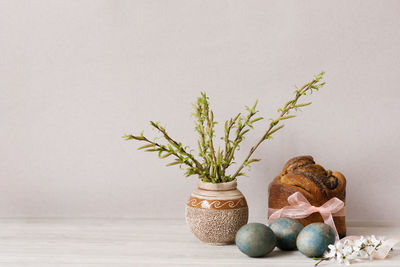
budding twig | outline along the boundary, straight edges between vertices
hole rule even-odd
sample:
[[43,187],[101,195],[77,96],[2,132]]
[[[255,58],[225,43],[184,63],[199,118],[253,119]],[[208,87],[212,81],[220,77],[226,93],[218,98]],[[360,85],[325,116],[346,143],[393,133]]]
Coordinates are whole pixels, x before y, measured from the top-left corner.
[[[257,143],[250,150],[246,157],[233,175],[226,175],[226,169],[234,163],[235,156],[235,152],[239,150],[241,142],[244,140],[244,136],[252,129],[255,123],[263,119],[262,117],[254,117],[257,112],[256,108],[258,101],[251,107],[246,107],[248,113],[243,117],[240,112],[233,118],[225,122],[224,135],[221,139],[225,141],[223,148],[219,147],[215,149],[213,140],[214,134],[214,126],[218,123],[214,121],[214,115],[210,107],[207,95],[202,91],[201,97],[197,98],[197,103],[193,105],[195,110],[194,114],[196,118],[195,129],[199,135],[198,146],[199,150],[198,155],[202,159],[202,163],[195,157],[188,148],[170,137],[165,128],[151,120],[150,125],[160,132],[167,144],[165,145],[150,140],[144,136],[142,132],[139,136],[129,135],[123,136],[127,140],[136,140],[148,143],[138,148],[148,152],[158,152],[159,158],[166,158],[173,155],[176,159],[166,166],[178,165],[186,167],[185,176],[197,175],[205,182],[219,183],[231,181],[242,175],[247,175],[242,171],[244,167],[250,167],[250,164],[260,161],[260,159],[251,158],[253,154],[263,141],[271,139],[273,134],[284,127],[283,121],[296,117],[288,113],[292,110],[297,110],[302,107],[310,105],[312,102],[304,103],[297,103],[301,96],[309,94],[322,87],[325,83],[320,82],[324,73],[322,72],[311,81],[295,91],[295,97],[286,103],[282,108],[278,109],[279,115],[276,119],[272,119],[266,131]],[[233,130],[235,133],[231,140],[231,133]]]
[[268,129],[255,146],[253,146],[247,156],[243,162],[232,176],[232,180],[233,179],[238,176],[240,172],[245,166],[254,152],[259,146],[263,141],[271,138],[273,133],[274,133],[283,127],[285,125],[280,125],[279,127],[275,127],[283,120],[288,119],[295,117],[296,116],[290,115],[286,116],[292,109],[296,109],[303,106],[309,105],[311,103],[301,104],[297,104],[297,102],[301,96],[306,95],[309,91],[311,94],[313,90],[317,90],[322,87],[326,83],[319,83],[323,76],[325,72],[322,72],[311,81],[302,86],[300,89],[295,91],[295,97],[291,100],[286,103],[283,108],[278,110],[280,113],[279,117],[271,122]]

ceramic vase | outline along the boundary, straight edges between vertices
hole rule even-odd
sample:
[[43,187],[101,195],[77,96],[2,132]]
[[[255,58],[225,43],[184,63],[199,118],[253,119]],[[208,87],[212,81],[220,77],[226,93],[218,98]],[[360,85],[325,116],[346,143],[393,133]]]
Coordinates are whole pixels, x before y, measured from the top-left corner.
[[200,240],[206,243],[217,245],[233,244],[236,234],[240,227],[244,225],[248,222],[248,208],[246,200],[244,196],[237,188],[237,182],[235,180],[230,182],[213,184],[200,181],[196,190],[192,191],[186,206],[186,221],[192,233]]

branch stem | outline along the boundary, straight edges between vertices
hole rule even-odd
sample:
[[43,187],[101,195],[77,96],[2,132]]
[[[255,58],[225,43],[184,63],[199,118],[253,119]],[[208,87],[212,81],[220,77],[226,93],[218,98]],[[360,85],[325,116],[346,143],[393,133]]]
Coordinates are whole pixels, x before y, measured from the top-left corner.
[[199,170],[199,171],[203,171],[203,167],[202,166],[194,157],[194,156],[187,152],[186,151],[183,146],[171,138],[167,133],[164,128],[161,127],[155,123],[151,121],[151,125],[161,132],[166,140],[172,145],[176,148],[183,154],[192,160],[196,166]]
[[294,99],[287,102],[281,110],[279,117],[271,122],[269,127],[267,130],[255,146],[252,147],[249,152],[245,159],[234,174],[232,175],[232,179],[234,179],[241,171],[247,164],[247,163],[253,154],[263,141],[264,141],[269,138],[276,128],[283,118],[291,109],[296,108],[296,104],[298,100],[301,96],[306,94],[307,91],[315,87],[315,85],[319,80],[321,78],[314,78],[313,80],[305,84],[298,90],[296,90],[296,95]]

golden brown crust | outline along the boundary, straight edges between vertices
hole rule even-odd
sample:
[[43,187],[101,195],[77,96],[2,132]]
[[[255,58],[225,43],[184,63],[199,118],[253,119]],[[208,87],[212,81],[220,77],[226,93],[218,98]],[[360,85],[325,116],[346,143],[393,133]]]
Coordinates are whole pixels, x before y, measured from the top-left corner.
[[300,157],[295,157],[291,159],[285,164],[283,169],[282,172],[290,170],[292,170],[306,164],[313,164],[315,163],[312,157],[313,156],[298,156]]
[[[329,170],[325,170],[321,165],[315,164],[315,162],[311,156],[301,156],[290,159],[285,165],[281,173],[269,184],[269,208],[278,209],[288,205],[287,198],[292,194],[298,191],[304,195],[313,206],[320,206],[333,197],[336,197],[345,202],[345,196],[346,178],[339,172],[333,172]],[[345,236],[346,232],[345,217],[333,217],[340,236]],[[313,222],[322,221],[320,214],[315,213],[304,219],[299,221],[305,225]]]

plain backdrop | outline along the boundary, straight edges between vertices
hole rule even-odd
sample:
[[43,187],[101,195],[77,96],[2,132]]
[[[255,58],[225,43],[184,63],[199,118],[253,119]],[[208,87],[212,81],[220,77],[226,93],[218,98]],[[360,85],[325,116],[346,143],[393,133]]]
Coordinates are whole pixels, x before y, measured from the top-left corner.
[[400,75],[400,1],[189,1],[185,0],[155,1],[53,1],[9,1],[0,2],[0,217],[122,217],[145,218],[183,218],[185,203],[198,181],[196,177],[185,178],[182,171],[175,167],[164,167],[168,160],[158,160],[157,155],[136,150],[140,143],[122,140],[123,134],[143,132],[150,137],[158,136],[147,123],[151,120],[160,121],[172,136],[187,145],[195,147],[196,143],[191,105],[203,90],[208,93],[219,126],[216,135],[221,136],[223,122],[259,99],[260,116],[265,117],[246,138],[237,157],[239,161],[258,140],[280,106],[291,98],[296,85],[300,86],[322,70],[326,71],[327,86],[307,99],[314,103],[305,109],[271,140],[263,144],[255,154],[263,160],[254,165],[248,177],[239,178],[239,188],[247,198],[251,217],[264,218],[267,213],[267,187],[290,157],[306,154],[314,156],[316,161],[329,169],[342,172],[347,178],[347,214],[349,220],[399,220],[400,186],[400,133],[399,83]]

